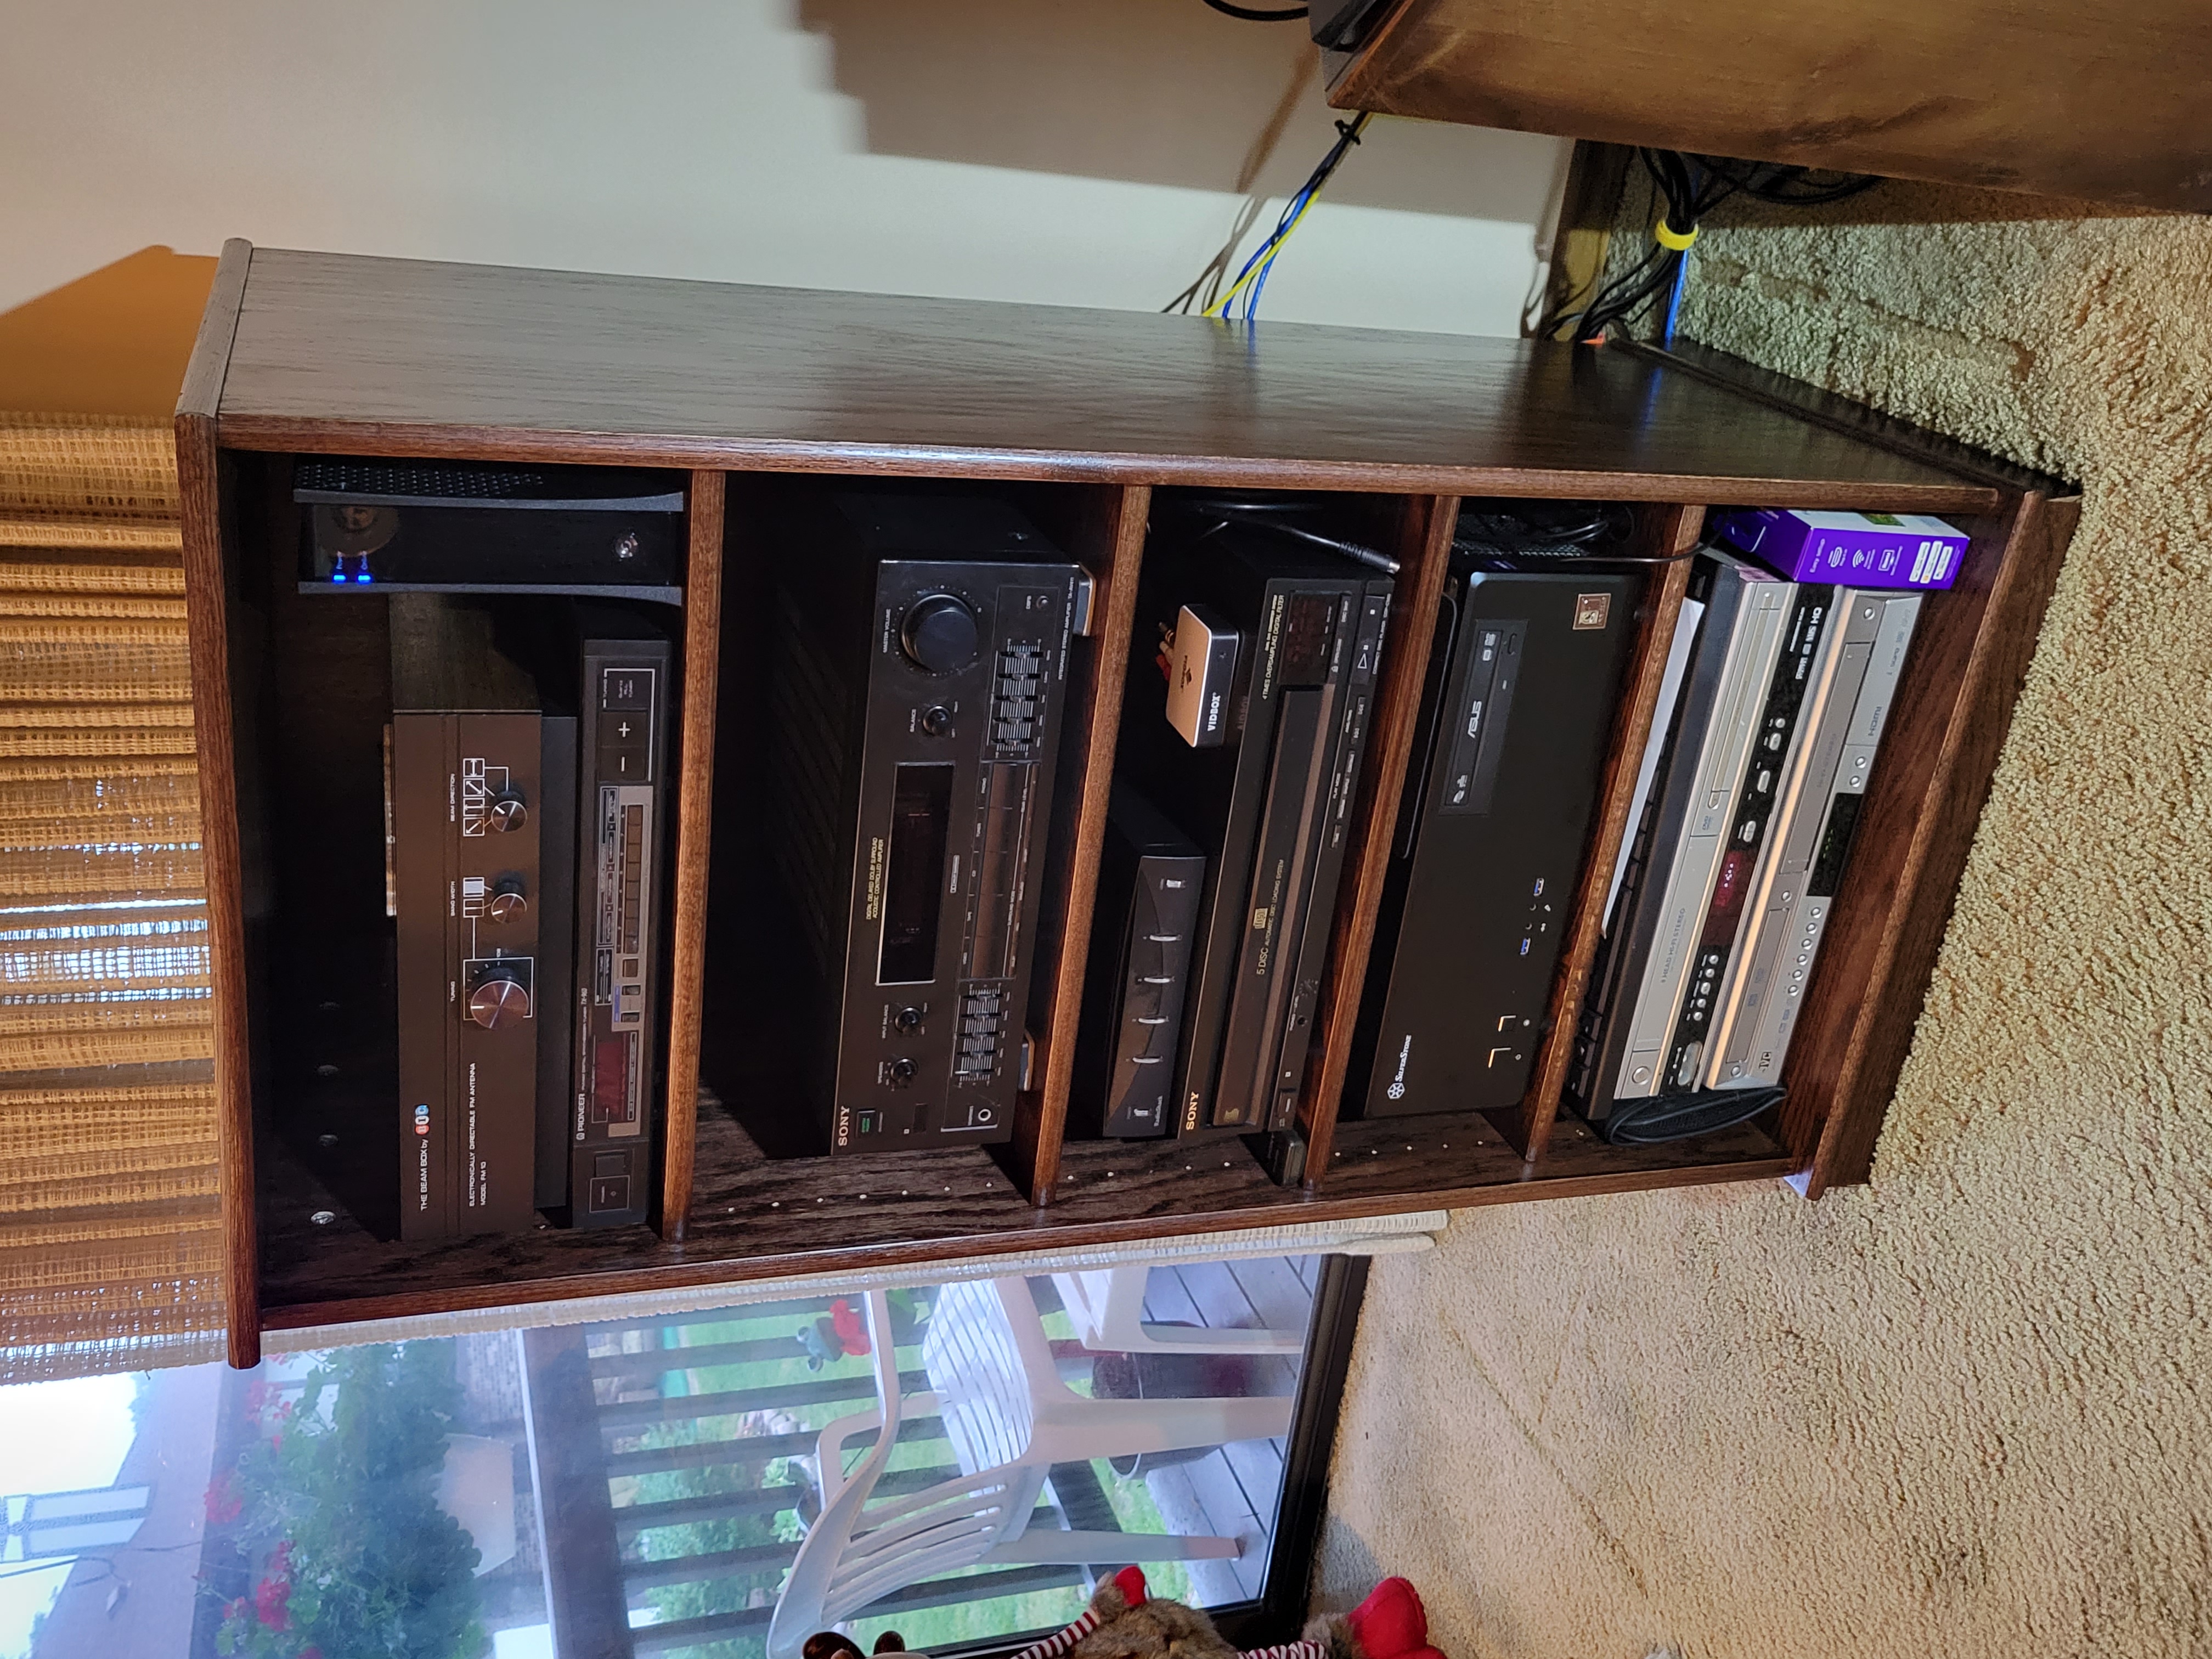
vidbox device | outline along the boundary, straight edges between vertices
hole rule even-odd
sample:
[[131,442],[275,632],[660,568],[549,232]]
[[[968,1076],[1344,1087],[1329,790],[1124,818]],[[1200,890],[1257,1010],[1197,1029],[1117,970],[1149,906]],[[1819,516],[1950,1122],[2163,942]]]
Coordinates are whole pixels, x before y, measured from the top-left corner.
[[1006,1140],[1012,1132],[1037,924],[1040,888],[1074,629],[1088,611],[1089,578],[1013,507],[992,498],[903,488],[811,493],[788,501],[775,524],[777,580],[770,678],[771,761],[761,803],[787,894],[803,935],[808,1028],[793,1035],[805,1053],[803,1087],[817,1147],[842,1153]]
[[1801,510],[1741,510],[1717,514],[1711,531],[1717,538],[1792,580],[1883,589],[1945,589],[1954,586],[1972,538],[1948,522],[1929,515]]
[[1632,629],[1641,578],[1616,567],[1547,571],[1492,561],[1456,572],[1443,599],[1408,787],[1400,813],[1370,972],[1351,1059],[1346,1105],[1374,1116],[1501,1109],[1516,1104],[1527,1089],[1581,868]]

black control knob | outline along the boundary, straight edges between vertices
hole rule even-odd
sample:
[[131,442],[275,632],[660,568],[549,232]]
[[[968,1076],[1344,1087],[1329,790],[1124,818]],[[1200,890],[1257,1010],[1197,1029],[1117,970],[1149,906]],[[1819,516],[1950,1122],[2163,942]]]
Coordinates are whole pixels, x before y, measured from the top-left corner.
[[492,884],[485,906],[485,917],[492,922],[503,922],[521,919],[528,911],[528,903],[524,879],[520,875],[510,872],[498,877]]
[[917,1073],[918,1068],[915,1061],[908,1058],[902,1057],[893,1060],[889,1068],[889,1074],[893,1082],[902,1085],[911,1082]]
[[923,1019],[923,1012],[919,1006],[908,1006],[898,1009],[893,1016],[893,1024],[896,1029],[902,1032],[912,1032],[920,1027]]
[[496,1029],[506,1024],[527,1018],[531,1012],[531,992],[512,970],[494,968],[471,989],[467,1004],[468,1018],[485,1029]]
[[934,675],[950,675],[965,668],[975,659],[981,635],[976,617],[966,604],[951,594],[940,593],[926,596],[909,607],[901,623],[900,639],[903,653],[917,665]]
[[920,726],[924,732],[933,737],[944,737],[951,728],[954,718],[951,709],[941,704],[932,706],[923,710],[920,717]]
[[503,833],[518,830],[526,823],[528,815],[526,804],[523,796],[519,791],[510,788],[502,791],[490,800],[486,808],[486,816],[492,830]]

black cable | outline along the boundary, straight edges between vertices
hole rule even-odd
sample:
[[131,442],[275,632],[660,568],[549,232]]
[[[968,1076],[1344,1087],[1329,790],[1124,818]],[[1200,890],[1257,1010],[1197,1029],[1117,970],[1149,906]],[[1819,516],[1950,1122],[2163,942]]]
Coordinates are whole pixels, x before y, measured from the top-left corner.
[[[1838,175],[1827,182],[1813,179],[1812,170],[1802,166],[1738,161],[1729,158],[1640,147],[1636,154],[1664,209],[1659,220],[1675,238],[1693,237],[1702,221],[1717,206],[1739,192],[1772,204],[1806,207],[1823,205],[1855,196],[1881,182],[1878,175]],[[1547,337],[1571,321],[1577,341],[1601,340],[1610,326],[1633,325],[1659,297],[1671,290],[1687,251],[1659,244],[1627,271],[1597,289],[1578,312],[1563,307],[1540,326],[1539,333]]]
[[1256,9],[1230,3],[1228,0],[1203,0],[1206,4],[1218,12],[1241,21],[1267,22],[1302,20],[1309,17],[1310,9],[1306,6],[1274,9]]
[[1777,204],[1799,206],[1821,205],[1854,197],[1882,181],[1879,174],[1837,174],[1828,184],[1811,181],[1812,169],[1801,166],[1737,161],[1731,158],[1702,155],[1696,158],[1700,164],[1754,198]]
[[1686,1095],[1665,1095],[1613,1102],[1613,1110],[1603,1122],[1594,1126],[1607,1143],[1619,1146],[1647,1146],[1664,1144],[1735,1127],[1759,1115],[1782,1102],[1785,1091],[1778,1086],[1732,1090],[1711,1090]]
[[1401,570],[1400,562],[1370,546],[1316,530],[1300,521],[1328,516],[1325,503],[1299,499],[1253,499],[1226,495],[1204,495],[1183,498],[1174,504],[1195,517],[1213,520],[1212,526],[1200,532],[1200,539],[1237,524],[1327,550],[1395,575]]

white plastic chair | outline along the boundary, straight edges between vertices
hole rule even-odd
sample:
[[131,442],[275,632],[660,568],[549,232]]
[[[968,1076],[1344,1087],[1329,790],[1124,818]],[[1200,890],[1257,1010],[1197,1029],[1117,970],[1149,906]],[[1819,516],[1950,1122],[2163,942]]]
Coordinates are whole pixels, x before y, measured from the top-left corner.
[[1129,1352],[1180,1352],[1297,1357],[1304,1353],[1305,1330],[1201,1328],[1149,1322],[1144,1319],[1144,1304],[1150,1269],[1139,1264],[1093,1271],[1053,1274],[1053,1282],[1085,1347],[1095,1351]]
[[[916,1493],[872,1501],[872,1489],[888,1466],[903,1417],[938,1413],[942,1404],[933,1393],[901,1397],[886,1295],[871,1291],[866,1299],[879,1409],[842,1417],[822,1429],[816,1455],[823,1509],[800,1546],[771,1617],[766,1645],[769,1659],[796,1659],[808,1635],[841,1623],[898,1589],[976,1565],[1022,1563],[1119,1564],[1176,1559],[1235,1559],[1243,1553],[1237,1539],[1103,1532],[1024,1532],[1054,1457],[1008,1462],[948,1480]],[[873,1430],[877,1442],[848,1474],[843,1467],[847,1441]]]

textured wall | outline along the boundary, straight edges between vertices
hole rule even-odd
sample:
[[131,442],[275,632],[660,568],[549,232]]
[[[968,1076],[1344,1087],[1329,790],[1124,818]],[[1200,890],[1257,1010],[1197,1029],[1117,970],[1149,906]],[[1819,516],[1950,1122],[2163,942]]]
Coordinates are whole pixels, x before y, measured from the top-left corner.
[[1416,1577],[1451,1658],[1640,1656],[1664,1644],[1701,1659],[1838,1656],[2185,1656],[2212,1652],[2212,222],[2094,215],[2064,203],[1888,185],[1820,218],[1765,216],[1709,228],[1697,248],[1682,322],[1688,335],[2037,466],[2081,478],[2086,504],[1981,826],[1942,957],[1868,1188],[1808,1205],[1781,1188],[1634,1195],[1464,1213],[1435,1255],[1377,1264],[1340,1447],[1322,1594],[1334,1604],[1386,1571]]

